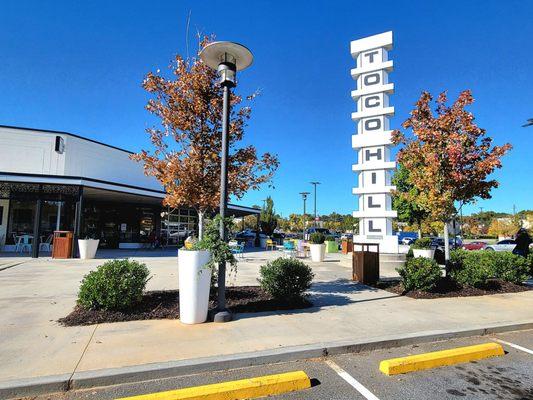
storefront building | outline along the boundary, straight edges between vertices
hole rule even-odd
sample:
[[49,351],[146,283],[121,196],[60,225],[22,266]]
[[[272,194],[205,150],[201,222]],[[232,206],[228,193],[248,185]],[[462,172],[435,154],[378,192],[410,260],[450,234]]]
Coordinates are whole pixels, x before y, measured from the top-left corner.
[[[197,213],[191,209],[172,209],[162,206],[164,191],[154,178],[145,176],[141,165],[129,159],[132,152],[65,132],[0,126],[0,248],[4,251],[15,251],[22,236],[32,236],[32,244],[39,242],[46,243],[55,230],[73,231],[76,238],[100,238],[100,248],[144,248],[155,236],[165,243],[176,244],[197,230]],[[242,206],[228,205],[228,213],[238,217],[259,213],[256,209]],[[32,245],[33,256],[38,256],[39,245]]]

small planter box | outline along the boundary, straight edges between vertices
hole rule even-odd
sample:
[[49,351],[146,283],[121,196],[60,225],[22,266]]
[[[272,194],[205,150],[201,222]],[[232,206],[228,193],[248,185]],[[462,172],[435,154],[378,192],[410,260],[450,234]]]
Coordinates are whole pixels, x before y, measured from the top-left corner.
[[433,249],[413,249],[413,255],[415,258],[422,257],[433,259],[434,258],[435,250]]
[[341,243],[341,248],[342,254],[347,254],[353,251],[353,242],[348,240],[343,240]]
[[80,259],[94,259],[95,257],[99,242],[99,239],[79,239],[78,242],[79,253],[80,255]]
[[314,262],[320,262],[324,261],[325,255],[326,245],[324,244],[310,244],[309,247],[310,245],[311,260]]
[[326,252],[329,253],[337,253],[338,251],[338,245],[336,241],[325,241],[326,248]]
[[[363,284],[375,284],[379,279],[379,244],[363,243],[354,243],[354,249],[352,259],[353,272],[352,277],[353,280]],[[371,247],[374,251],[371,251]]]
[[203,250],[196,251],[192,250],[185,250],[179,249],[178,254],[179,300],[180,308],[180,322],[187,324],[199,324],[205,322],[207,318],[208,312],[210,285],[212,272],[206,265],[210,259],[210,252]]

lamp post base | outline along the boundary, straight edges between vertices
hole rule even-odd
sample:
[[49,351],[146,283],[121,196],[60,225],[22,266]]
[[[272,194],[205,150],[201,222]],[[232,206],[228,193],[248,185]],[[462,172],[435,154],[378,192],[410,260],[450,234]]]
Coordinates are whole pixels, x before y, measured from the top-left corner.
[[221,310],[223,311],[218,311],[214,314],[213,319],[213,321],[217,323],[221,323],[230,322],[233,318],[233,314],[227,310]]

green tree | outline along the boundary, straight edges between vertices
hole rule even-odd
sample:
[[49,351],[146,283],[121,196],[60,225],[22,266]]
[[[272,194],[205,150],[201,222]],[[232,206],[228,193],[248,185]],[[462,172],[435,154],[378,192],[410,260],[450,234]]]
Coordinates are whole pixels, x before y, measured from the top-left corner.
[[277,226],[277,217],[275,213],[274,207],[274,203],[271,197],[268,196],[262,209],[260,217],[260,223],[261,229],[267,236],[271,236],[274,232]]
[[421,237],[422,222],[429,217],[429,213],[417,202],[420,196],[420,193],[418,189],[410,180],[410,172],[402,163],[398,163],[398,167],[393,176],[392,183],[397,189],[393,192],[392,201],[393,209],[397,211],[398,215],[398,221],[406,223],[409,225],[416,225],[419,237]]

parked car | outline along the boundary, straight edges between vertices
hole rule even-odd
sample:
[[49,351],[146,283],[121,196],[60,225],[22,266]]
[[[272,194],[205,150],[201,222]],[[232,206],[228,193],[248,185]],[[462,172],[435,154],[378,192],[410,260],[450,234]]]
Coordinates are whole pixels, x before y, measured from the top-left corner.
[[491,251],[513,251],[516,245],[516,241],[511,239],[506,239],[504,240],[499,241],[495,244],[487,245],[484,250]]
[[482,241],[474,241],[472,242],[463,244],[462,248],[466,250],[481,250],[486,248],[487,245],[488,244]]
[[409,245],[413,244],[416,239],[417,238],[409,237],[403,237],[405,238],[401,239],[400,244]]
[[[461,239],[462,238],[459,237],[455,238],[451,238],[449,239],[449,243],[450,249],[461,248],[463,244]],[[432,237],[431,247],[434,248],[438,248],[440,247],[444,248],[444,239],[440,237],[434,237],[433,239]]]
[[[430,243],[431,248],[435,250],[434,258],[437,263],[442,265],[445,264],[445,252],[444,239],[440,237],[433,237],[432,240],[431,245]],[[462,247],[462,241],[460,237],[454,238],[452,236],[449,240],[450,251],[451,250]]]
[[398,243],[400,244],[411,245],[417,238],[418,240],[418,236],[417,232],[407,232],[402,231],[398,232],[395,233],[398,237]]

